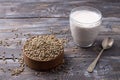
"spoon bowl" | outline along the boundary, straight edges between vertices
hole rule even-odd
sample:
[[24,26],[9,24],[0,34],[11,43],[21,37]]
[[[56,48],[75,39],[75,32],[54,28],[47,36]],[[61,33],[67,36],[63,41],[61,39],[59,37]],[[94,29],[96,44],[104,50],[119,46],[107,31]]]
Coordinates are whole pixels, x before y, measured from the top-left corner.
[[109,38],[106,38],[103,40],[102,45],[103,49],[107,49],[111,48],[114,42],[114,39],[110,38],[112,37],[107,37]]

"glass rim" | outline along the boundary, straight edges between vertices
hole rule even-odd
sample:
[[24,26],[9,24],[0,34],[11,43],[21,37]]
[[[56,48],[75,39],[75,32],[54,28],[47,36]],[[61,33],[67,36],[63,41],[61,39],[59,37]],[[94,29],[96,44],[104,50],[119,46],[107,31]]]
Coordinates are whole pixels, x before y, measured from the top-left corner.
[[[96,8],[88,6],[81,6],[79,7],[73,8],[70,13],[70,19],[71,19],[79,23],[85,24],[89,24],[96,23],[100,21],[101,19],[102,21],[102,13]],[[76,11],[81,9],[82,11],[82,7],[84,11],[85,10],[96,12],[100,17],[97,21],[90,23],[85,22],[85,23],[84,22],[80,22],[76,20],[71,17],[71,14]]]

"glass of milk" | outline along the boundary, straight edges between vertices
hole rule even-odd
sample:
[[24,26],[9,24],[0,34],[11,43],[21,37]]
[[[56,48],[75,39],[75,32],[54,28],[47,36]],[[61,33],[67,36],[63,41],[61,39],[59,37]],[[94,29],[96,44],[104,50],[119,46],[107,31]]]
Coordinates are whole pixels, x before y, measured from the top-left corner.
[[100,11],[95,8],[86,6],[80,6],[82,7],[78,7],[73,9],[72,10],[70,14],[70,26],[71,34],[75,43],[81,47],[88,47],[92,46],[92,45],[94,42],[100,30],[100,26],[102,21],[102,15]]

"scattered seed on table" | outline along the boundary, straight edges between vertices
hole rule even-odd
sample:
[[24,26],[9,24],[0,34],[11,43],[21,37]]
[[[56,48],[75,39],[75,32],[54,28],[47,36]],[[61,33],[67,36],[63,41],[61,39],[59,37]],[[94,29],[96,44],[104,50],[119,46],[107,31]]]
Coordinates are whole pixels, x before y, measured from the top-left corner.
[[6,54],[6,52],[3,52],[3,54]]
[[5,73],[7,72],[3,69],[5,68],[0,68],[0,70],[4,72]]
[[7,64],[7,61],[5,61],[5,64]]
[[9,69],[8,67],[8,71],[11,71],[10,67]]
[[16,61],[15,58],[14,54],[11,54],[13,62],[14,61],[15,62]]
[[18,28],[14,29],[12,29],[11,32],[19,31],[18,30]]
[[75,52],[75,49],[72,49],[72,52]]
[[39,74],[39,72],[34,72],[34,73],[37,77]]
[[16,75],[17,76],[24,71],[24,67],[18,67],[20,68],[16,68],[11,70],[11,74],[12,76]]
[[18,38],[18,34],[16,32],[15,34],[16,38]]
[[22,41],[18,41],[16,45],[18,46],[21,45]]
[[17,38],[12,38],[15,39]]
[[0,39],[0,45],[4,44],[3,43],[2,39],[1,41]]
[[2,56],[2,60],[5,61],[6,60],[5,56]]
[[21,31],[20,35],[24,34],[22,33]]
[[20,52],[19,56],[23,55],[21,54]]

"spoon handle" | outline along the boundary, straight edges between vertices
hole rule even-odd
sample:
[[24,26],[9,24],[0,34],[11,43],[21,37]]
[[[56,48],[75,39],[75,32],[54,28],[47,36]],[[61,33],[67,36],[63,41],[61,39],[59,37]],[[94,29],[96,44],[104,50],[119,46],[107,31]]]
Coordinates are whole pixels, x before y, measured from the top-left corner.
[[103,48],[95,60],[91,63],[87,69],[88,72],[93,72],[94,69],[100,57],[104,50]]

